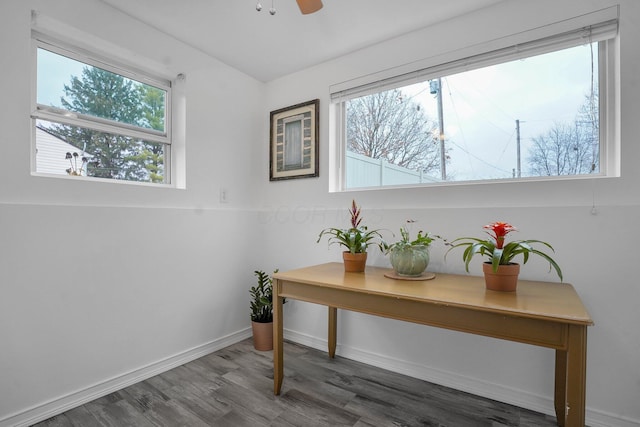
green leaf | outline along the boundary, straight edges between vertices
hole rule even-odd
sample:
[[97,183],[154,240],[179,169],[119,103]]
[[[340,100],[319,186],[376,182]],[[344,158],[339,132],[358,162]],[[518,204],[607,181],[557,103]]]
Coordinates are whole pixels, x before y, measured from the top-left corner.
[[492,252],[491,260],[492,268],[493,272],[497,272],[498,268],[498,267],[502,262],[503,253],[503,249],[497,248],[495,248]]

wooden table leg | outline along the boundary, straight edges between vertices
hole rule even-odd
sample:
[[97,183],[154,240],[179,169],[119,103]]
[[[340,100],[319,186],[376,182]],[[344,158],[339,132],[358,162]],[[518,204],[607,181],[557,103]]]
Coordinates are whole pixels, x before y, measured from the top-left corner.
[[555,367],[555,380],[554,403],[558,426],[562,427],[565,426],[566,408],[567,363],[567,352],[564,350],[556,350]]
[[337,337],[337,308],[329,306],[328,309],[328,353],[330,358],[334,358],[336,349]]
[[283,380],[283,299],[280,295],[281,289],[281,285],[280,281],[276,279],[273,284],[273,353],[274,375],[274,394],[279,396]]
[[566,395],[567,415],[565,419],[565,427],[584,427],[585,423],[586,383],[587,327],[583,325],[570,325],[569,330],[566,372]]

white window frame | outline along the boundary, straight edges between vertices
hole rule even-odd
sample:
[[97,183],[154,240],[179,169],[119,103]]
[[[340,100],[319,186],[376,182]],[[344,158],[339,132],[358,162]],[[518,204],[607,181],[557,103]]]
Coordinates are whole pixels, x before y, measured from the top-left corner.
[[[501,179],[500,182],[580,179],[598,177],[620,177],[619,68],[618,6],[609,8],[513,35],[472,47],[375,73],[330,86],[331,114],[330,134],[333,140],[330,151],[330,192],[360,190],[364,188],[346,188],[346,101],[351,99],[449,75],[577,46],[598,41],[599,56],[600,170],[599,174],[589,175],[571,175]],[[403,185],[366,187],[366,189],[386,189],[398,187],[457,185],[464,183],[491,183],[497,180],[450,181]]]
[[[90,129],[97,131],[160,143],[164,145],[164,174],[162,183],[153,183],[92,177],[86,179],[123,183],[132,183],[146,185],[166,185],[172,183],[171,165],[172,153],[172,85],[170,80],[153,76],[133,66],[86,50],[62,41],[36,30],[32,30],[32,61],[33,71],[31,99],[32,143],[31,170],[33,174],[39,174],[36,170],[36,163],[35,134],[36,120],[42,120]],[[166,91],[164,127],[164,131],[150,129],[84,114],[69,111],[37,103],[37,53],[39,48],[73,59],[85,64],[106,70],[138,82],[144,83]],[[48,174],[48,176],[65,176]]]

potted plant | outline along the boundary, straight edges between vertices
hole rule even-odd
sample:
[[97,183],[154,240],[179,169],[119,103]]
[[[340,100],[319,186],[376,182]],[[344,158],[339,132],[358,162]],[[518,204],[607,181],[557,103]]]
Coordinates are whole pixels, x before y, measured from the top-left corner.
[[[528,261],[530,254],[538,255],[545,259],[556,272],[561,281],[563,280],[561,269],[551,256],[533,247],[533,243],[543,245],[555,252],[551,244],[538,240],[516,240],[505,244],[505,236],[512,231],[517,231],[515,227],[505,222],[495,222],[484,226],[491,239],[483,239],[468,237],[464,237],[453,240],[447,253],[456,247],[465,247],[463,254],[466,272],[469,272],[469,263],[476,254],[488,257],[489,261],[484,262],[483,267],[487,289],[506,291],[515,291],[520,267],[518,263],[512,262],[516,256],[522,255],[524,265]],[[500,279],[505,276],[509,279]]]
[[[385,251],[390,257],[390,261],[396,275],[410,277],[418,277],[422,275],[428,266],[430,258],[429,253],[430,246],[433,240],[440,236],[435,236],[421,230],[417,234],[416,238],[411,241],[409,227],[410,226],[406,225],[400,229],[401,239],[390,245],[384,245]],[[411,224],[416,221],[411,220],[407,220],[407,224]]]
[[[254,346],[256,350],[265,351],[273,349],[273,297],[272,278],[263,271],[257,270],[253,272],[257,278],[257,285],[250,288],[249,292],[252,298],[250,305],[253,337]],[[277,268],[274,273],[278,272]]]
[[382,250],[382,237],[379,230],[370,230],[362,224],[361,210],[356,204],[354,199],[349,210],[350,216],[351,227],[347,229],[333,228],[333,227],[322,230],[318,236],[317,243],[326,235],[328,238],[329,245],[333,244],[337,244],[344,247],[343,256],[344,266],[346,272],[361,272],[365,269],[367,254],[367,248],[372,245],[376,245]]
[[83,155],[81,158],[81,164],[79,168],[77,162],[79,155],[77,152],[66,152],[65,159],[70,161],[70,168],[66,169],[67,174],[73,176],[82,176],[83,171],[86,176],[86,166],[88,162],[88,158]]

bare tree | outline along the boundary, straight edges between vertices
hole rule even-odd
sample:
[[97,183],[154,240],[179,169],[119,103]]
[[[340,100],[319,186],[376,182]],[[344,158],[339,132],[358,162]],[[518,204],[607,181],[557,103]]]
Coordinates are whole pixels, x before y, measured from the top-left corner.
[[428,172],[439,169],[439,142],[435,133],[438,124],[431,120],[421,108],[419,104],[409,99],[398,89],[377,93],[350,100],[347,106],[347,150],[377,159],[383,159],[390,163],[410,169]]
[[585,101],[579,110],[576,125],[584,130],[584,134],[591,146],[591,159],[592,163],[590,173],[599,172],[599,165],[600,139],[599,135],[600,131],[599,122],[599,94],[597,90],[595,90],[592,96],[585,96]]
[[547,176],[587,174],[597,172],[599,168],[599,124],[597,104],[597,95],[587,98],[585,102],[580,108],[576,120],[570,124],[555,123],[553,127],[546,133],[533,138],[533,145],[529,151],[528,161],[530,166],[529,171],[532,176]]

